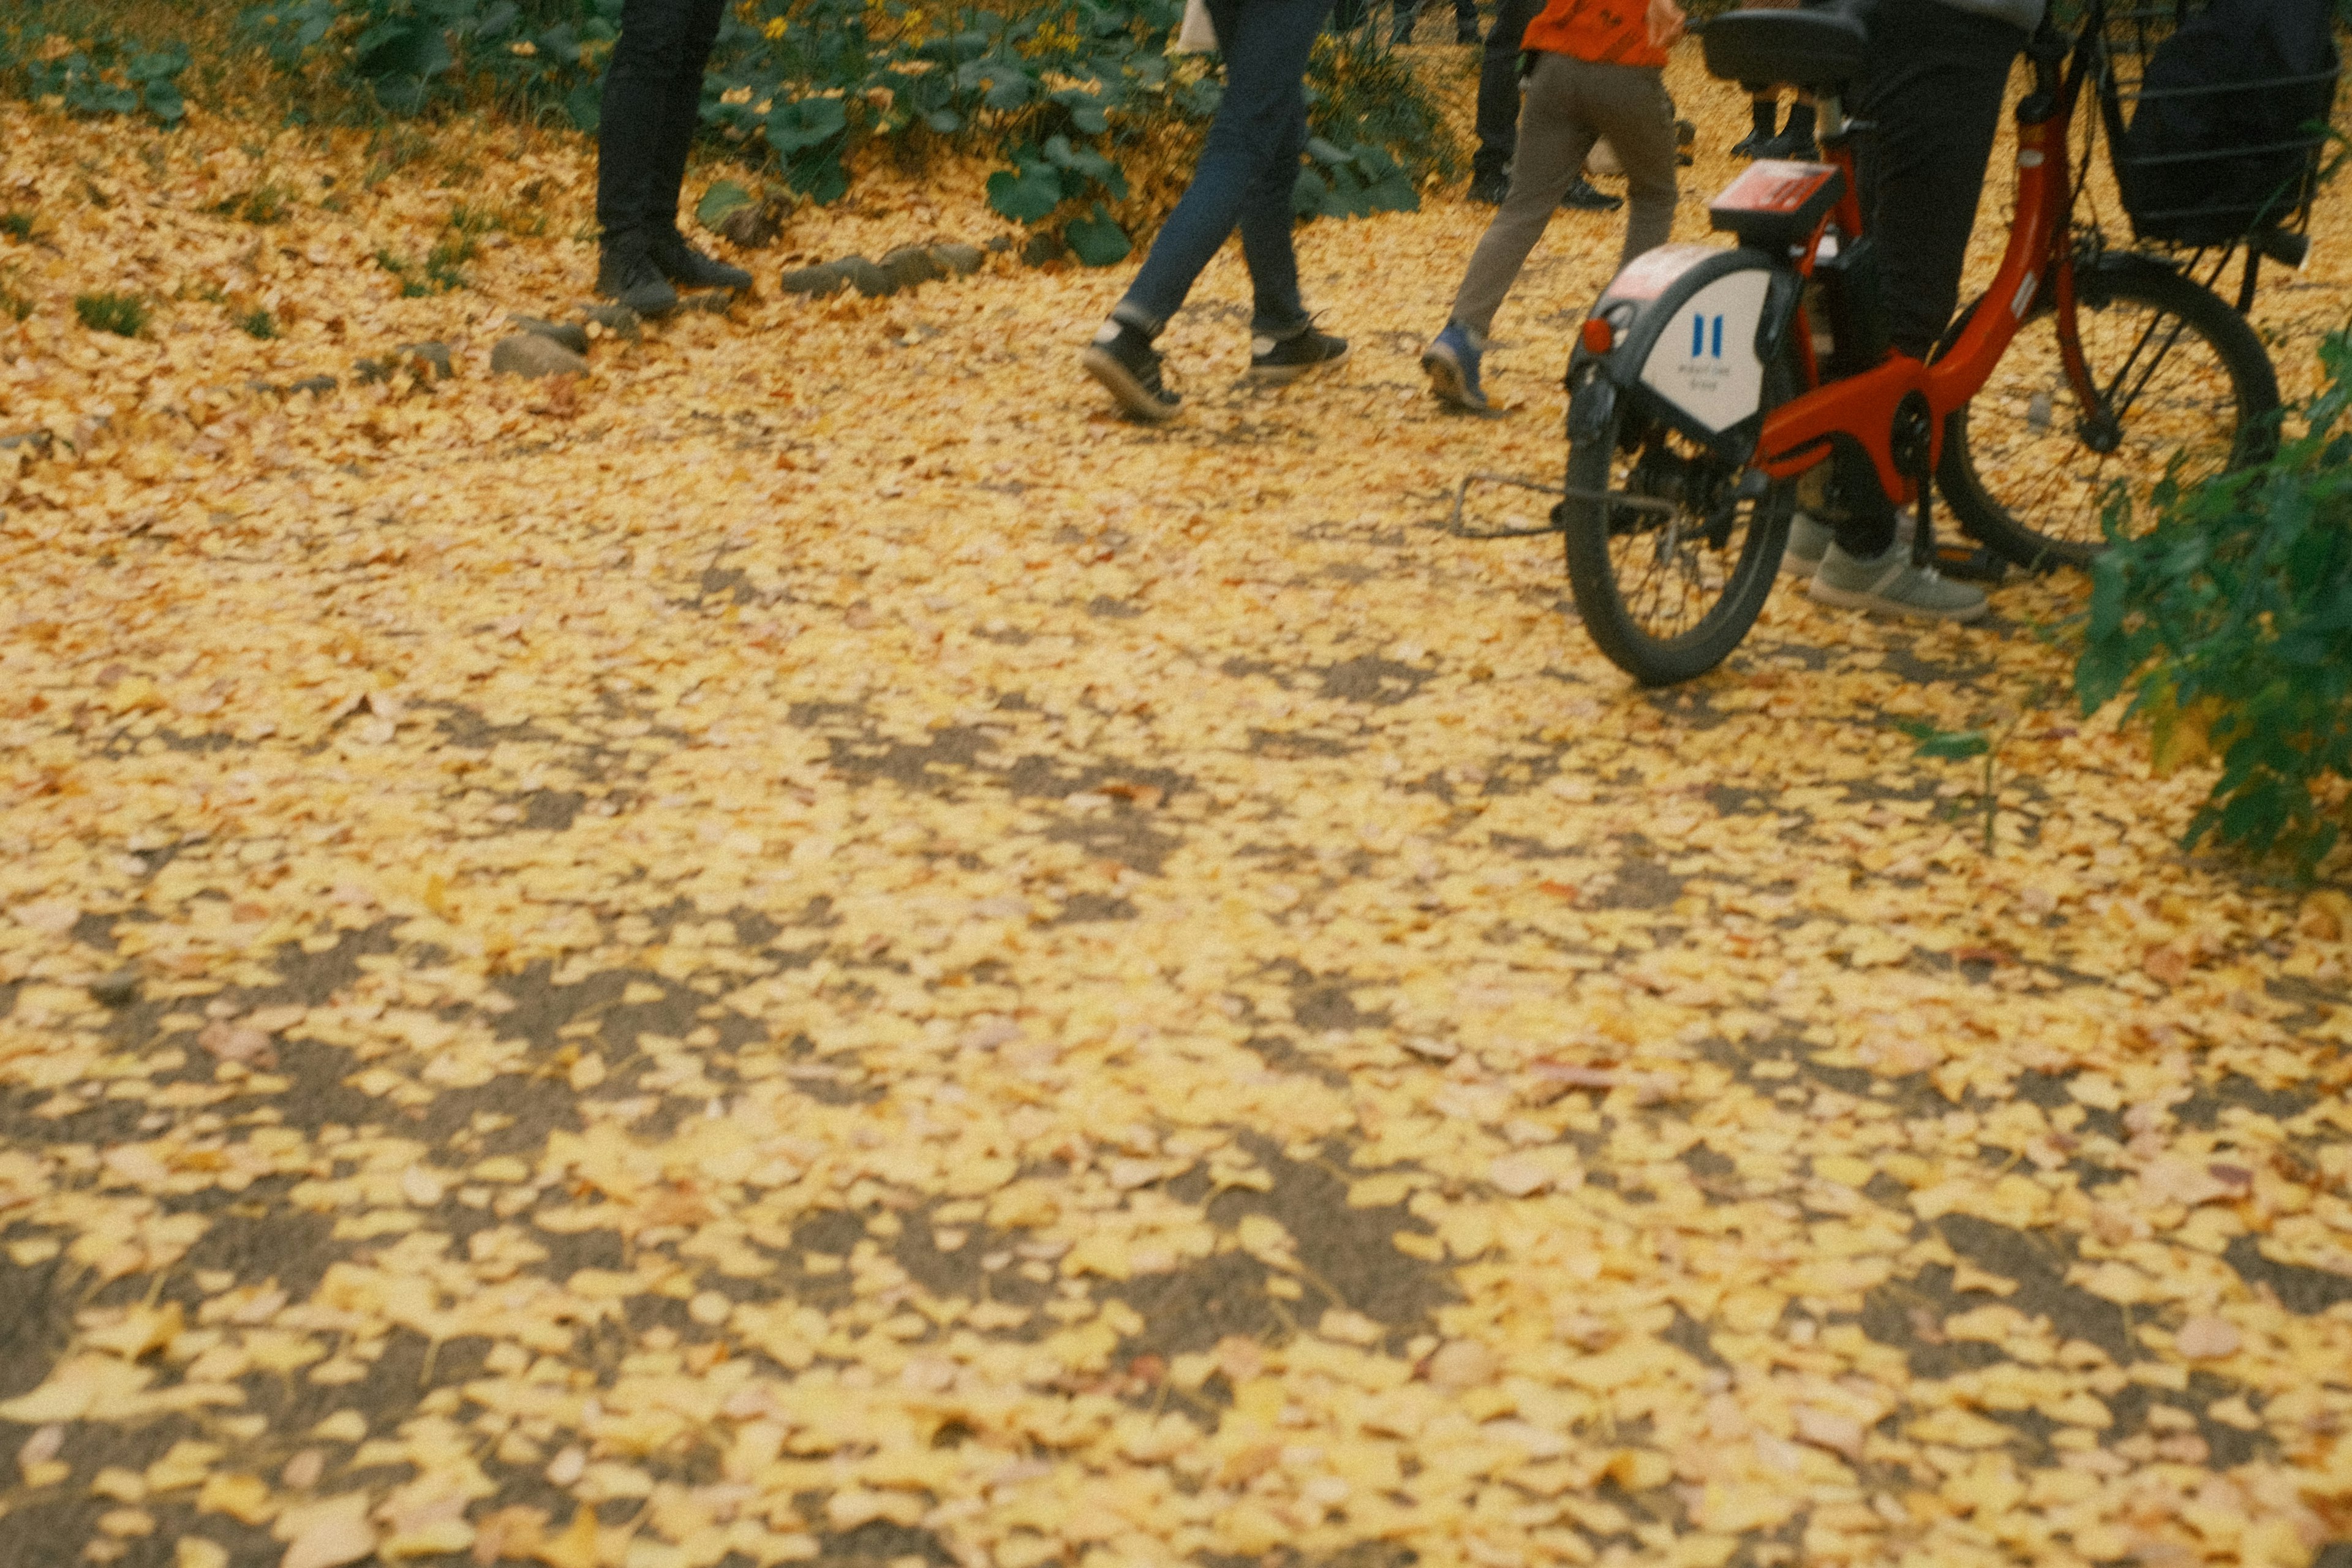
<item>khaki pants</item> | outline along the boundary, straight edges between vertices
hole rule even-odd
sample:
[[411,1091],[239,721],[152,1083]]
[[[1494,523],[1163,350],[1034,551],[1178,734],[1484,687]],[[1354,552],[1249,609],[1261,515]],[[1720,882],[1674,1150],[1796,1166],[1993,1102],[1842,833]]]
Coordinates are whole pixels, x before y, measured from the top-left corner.
[[1563,54],[1542,52],[1528,82],[1519,121],[1509,192],[1470,261],[1450,318],[1483,343],[1496,311],[1538,238],[1582,168],[1595,140],[1606,137],[1625,170],[1629,191],[1627,228],[1619,266],[1667,240],[1676,201],[1675,131],[1660,68],[1595,63]]

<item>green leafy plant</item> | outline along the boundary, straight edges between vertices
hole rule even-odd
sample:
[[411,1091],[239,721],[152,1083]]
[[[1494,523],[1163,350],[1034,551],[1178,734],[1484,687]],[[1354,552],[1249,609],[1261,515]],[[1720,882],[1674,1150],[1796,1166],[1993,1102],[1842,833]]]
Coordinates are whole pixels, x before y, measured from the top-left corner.
[[83,39],[50,34],[27,48],[28,40],[17,36],[0,61],[16,79],[22,95],[36,100],[56,100],[71,113],[94,116],[124,116],[144,113],[166,128],[179,124],[185,118],[185,103],[177,81],[191,63],[187,50],[177,43],[155,48],[100,28]]
[[294,208],[293,194],[273,181],[265,179],[245,193],[226,198],[215,209],[224,215],[257,226],[266,226],[282,221]]
[[1952,761],[1981,760],[1977,805],[1981,813],[1983,852],[1990,857],[1996,852],[2000,787],[1999,767],[2001,751],[2032,712],[2038,711],[2042,695],[2038,691],[2004,721],[1964,730],[1946,730],[1927,721],[1895,719],[1895,727],[1916,742],[1915,756]]
[[0,233],[19,243],[29,241],[33,236],[35,226],[34,215],[29,212],[13,210],[0,215]]
[[[992,207],[1031,229],[1030,250],[1105,266],[1131,253],[1129,229],[1155,223],[1173,192],[1167,179],[1137,181],[1213,112],[1222,92],[1213,71],[1167,56],[1181,0],[740,0],[726,12],[703,88],[702,121],[749,162],[772,164],[793,192],[824,204],[847,194],[856,151],[878,141],[908,159],[940,144],[1003,160],[986,184]],[[406,115],[481,93],[534,113],[559,104],[577,125],[593,130],[620,0],[267,0],[243,13],[242,26],[288,70],[336,76],[383,108]],[[1300,216],[1350,216],[1416,206],[1419,178],[1455,170],[1453,144],[1438,106],[1410,67],[1370,29],[1318,45],[1309,80],[1310,121],[1318,141],[1301,170]]]
[[150,313],[148,306],[135,296],[113,292],[79,294],[73,300],[77,317],[87,329],[134,339],[142,332],[148,321]]
[[2307,874],[2338,839],[2345,808],[2337,784],[2352,773],[2352,433],[2341,428],[2352,402],[2352,338],[2338,331],[2322,344],[2326,385],[2304,409],[2305,434],[2281,442],[2267,461],[2189,487],[2167,477],[2152,492],[2153,527],[2132,538],[2128,502],[2119,490],[2105,520],[2112,546],[2098,559],[2074,688],[2086,712],[2130,690],[2130,713],[2149,722],[2159,768],[2216,756],[2221,773],[2185,835],[2190,847],[2210,838],[2257,854],[2284,853]]
[[249,336],[261,341],[271,340],[278,335],[276,323],[270,311],[265,309],[257,309],[250,311],[238,314],[236,318],[236,325]]
[[267,0],[240,13],[238,27],[286,71],[308,70],[321,56],[346,84],[393,113],[412,114],[462,98],[470,85],[480,84],[514,109],[560,105],[583,130],[595,128],[598,78],[619,26],[620,0]]

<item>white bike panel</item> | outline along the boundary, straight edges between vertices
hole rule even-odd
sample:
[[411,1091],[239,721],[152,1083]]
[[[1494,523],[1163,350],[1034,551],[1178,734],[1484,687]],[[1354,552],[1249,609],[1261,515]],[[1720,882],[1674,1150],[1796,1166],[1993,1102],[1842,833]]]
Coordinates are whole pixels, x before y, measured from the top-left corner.
[[1733,272],[1708,283],[1681,304],[1675,319],[1664,326],[1642,370],[1640,381],[1709,430],[1721,431],[1756,412],[1760,402],[1763,365],[1754,351],[1770,275],[1761,268]]

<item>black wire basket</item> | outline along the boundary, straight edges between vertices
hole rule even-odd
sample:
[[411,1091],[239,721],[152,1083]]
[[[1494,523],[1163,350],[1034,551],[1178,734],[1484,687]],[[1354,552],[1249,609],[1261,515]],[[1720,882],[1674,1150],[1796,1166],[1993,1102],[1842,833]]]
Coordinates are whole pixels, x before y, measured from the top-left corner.
[[[2249,267],[2240,309],[2251,301],[2253,262],[2261,255],[2298,266],[2307,251],[2310,211],[2327,143],[2341,62],[2324,26],[2282,43],[2273,36],[2239,53],[2323,67],[2310,71],[2287,68],[2217,81],[2206,32],[2225,21],[2208,5],[2182,0],[2135,5],[2126,3],[2105,7],[2095,89],[2116,181],[2137,242],[2169,249],[2221,254],[2216,274],[2239,247],[2247,248]],[[2235,27],[2248,8],[2233,5],[2227,19]]]

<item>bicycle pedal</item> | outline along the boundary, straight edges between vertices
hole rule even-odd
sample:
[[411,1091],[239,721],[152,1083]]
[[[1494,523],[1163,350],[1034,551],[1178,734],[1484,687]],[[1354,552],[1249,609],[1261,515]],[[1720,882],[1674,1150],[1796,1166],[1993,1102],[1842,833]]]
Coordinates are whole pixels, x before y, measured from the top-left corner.
[[1941,575],[1950,580],[1996,584],[2005,576],[2007,563],[1987,547],[1979,544],[1938,543],[1935,551],[1935,565]]

